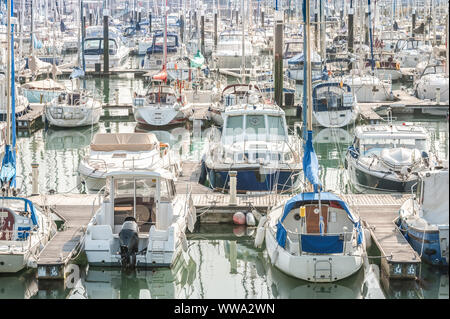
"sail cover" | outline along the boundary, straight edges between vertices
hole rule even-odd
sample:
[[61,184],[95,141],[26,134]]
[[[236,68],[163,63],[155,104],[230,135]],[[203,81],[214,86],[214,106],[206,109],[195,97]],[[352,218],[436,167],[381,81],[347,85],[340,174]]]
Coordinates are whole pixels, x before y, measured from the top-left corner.
[[314,148],[312,142],[312,131],[307,131],[307,139],[304,152],[303,161],[303,167],[305,176],[314,187],[315,192],[320,185],[319,175],[318,173],[319,169],[319,165],[316,153],[315,154]]

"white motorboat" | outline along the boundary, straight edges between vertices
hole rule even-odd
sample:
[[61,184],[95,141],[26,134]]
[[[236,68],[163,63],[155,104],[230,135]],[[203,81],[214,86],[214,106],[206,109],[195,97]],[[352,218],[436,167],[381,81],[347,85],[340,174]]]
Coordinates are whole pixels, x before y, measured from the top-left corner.
[[[104,39],[102,26],[91,26],[86,29],[86,36],[84,40],[84,54],[86,66],[88,68],[94,68],[95,64],[99,64],[103,67],[103,60],[104,47],[103,45]],[[109,38],[108,42],[109,48],[109,67],[120,67],[126,60],[130,53],[131,49],[124,44],[120,32],[114,27],[109,27]]]
[[423,261],[436,266],[443,266],[448,267],[449,257],[449,173],[448,168],[444,169],[419,172],[418,186],[414,195],[411,199],[406,200],[400,209],[398,223],[402,232],[415,251],[421,256]]
[[[243,35],[241,30],[228,30],[221,33],[218,40],[217,49],[212,54],[212,58],[216,61],[215,68],[238,69],[241,67],[243,60],[242,56],[243,48],[243,44],[244,42],[245,57],[245,68],[251,68],[253,58],[258,55],[253,50],[253,46],[248,35],[244,35]],[[244,36],[244,41],[242,38]]]
[[177,177],[181,170],[181,162],[178,154],[172,151],[169,145],[159,142],[153,133],[97,133],[94,137],[90,145],[89,154],[81,160],[78,169],[81,180],[85,181],[87,189],[91,192],[101,190],[105,185],[105,180],[107,173],[121,169],[132,168],[144,170],[147,169],[165,168],[173,172]]
[[[213,189],[220,190],[230,189],[230,174],[235,170],[237,180],[236,188],[238,192],[285,192],[296,188],[300,179],[301,163],[300,156],[302,144],[298,135],[288,133],[284,111],[279,107],[264,100],[261,93],[250,85],[240,84],[233,84],[224,89],[223,97],[225,105],[222,115],[224,126],[222,133],[217,130],[211,131],[208,145],[202,165],[203,169],[201,179],[208,177],[210,185]],[[243,87],[247,89],[240,90]]]
[[351,184],[359,191],[410,192],[417,183],[418,178],[417,173],[421,171],[440,166],[441,162],[431,150],[430,136],[424,128],[416,125],[396,125],[375,124],[355,127],[355,138],[352,145],[348,149],[345,163]]
[[183,250],[187,251],[187,242],[185,234],[187,228],[192,232],[196,219],[196,212],[191,198],[176,194],[173,174],[163,169],[153,171],[133,170],[125,170],[113,171],[107,174],[107,190],[102,202],[101,206],[87,226],[86,238],[84,248],[89,264],[95,266],[121,266],[128,269],[138,267],[171,267],[180,255]]

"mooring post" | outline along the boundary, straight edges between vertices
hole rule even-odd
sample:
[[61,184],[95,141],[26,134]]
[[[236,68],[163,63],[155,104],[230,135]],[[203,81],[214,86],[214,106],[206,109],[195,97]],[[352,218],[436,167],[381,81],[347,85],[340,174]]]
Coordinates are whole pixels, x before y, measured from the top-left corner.
[[237,197],[236,193],[237,181],[237,171],[231,171],[229,172],[230,180],[230,191],[229,206],[232,206],[237,205]]
[[150,11],[149,16],[149,31],[151,34],[152,30],[152,14]]
[[32,194],[30,195],[39,195],[39,186],[38,182],[39,176],[39,170],[38,172],[39,164],[37,163],[33,163],[31,164],[32,168]]
[[104,39],[103,44],[104,50],[103,48],[104,62],[104,75],[108,75],[109,73],[109,29],[108,20],[109,10],[104,8],[103,12],[104,16],[103,31]]
[[348,14],[348,51],[349,53],[353,53],[354,31],[353,28],[353,18],[354,10],[352,6],[350,6]]
[[183,13],[180,17],[180,42],[183,43],[184,43],[184,18]]
[[215,50],[217,48],[218,36],[218,15],[217,11],[215,11],[214,16],[214,46]]
[[201,52],[204,57],[205,55],[205,29],[204,31],[205,24],[205,20],[203,12],[202,12],[200,21],[200,25],[201,41]]
[[283,107],[283,11],[275,11],[275,21],[274,44],[274,98],[276,103],[279,107]]
[[264,28],[264,9],[262,9],[261,12],[261,27]]

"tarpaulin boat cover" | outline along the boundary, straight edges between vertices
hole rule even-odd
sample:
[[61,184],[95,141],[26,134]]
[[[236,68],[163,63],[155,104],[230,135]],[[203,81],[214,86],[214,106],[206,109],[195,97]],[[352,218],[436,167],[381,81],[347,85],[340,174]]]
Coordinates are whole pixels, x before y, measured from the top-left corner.
[[44,80],[34,81],[23,84],[22,87],[23,88],[31,90],[35,89],[38,90],[65,90],[65,86],[62,84],[53,80],[54,79],[46,79]]
[[449,197],[448,193],[449,189],[449,173],[448,168],[444,170],[437,170],[421,173],[424,183],[423,201],[422,206],[421,217],[426,220],[429,224],[442,225],[448,225],[449,221]]
[[326,236],[316,235],[310,235],[302,234],[301,237],[302,252],[319,253],[327,254],[338,253],[343,253],[343,245],[344,241],[343,238],[338,235],[330,235]]
[[149,151],[155,149],[159,144],[159,142],[155,135],[151,133],[97,133],[94,137],[90,145],[90,149],[94,151],[102,151],[107,152],[120,150],[127,151]]

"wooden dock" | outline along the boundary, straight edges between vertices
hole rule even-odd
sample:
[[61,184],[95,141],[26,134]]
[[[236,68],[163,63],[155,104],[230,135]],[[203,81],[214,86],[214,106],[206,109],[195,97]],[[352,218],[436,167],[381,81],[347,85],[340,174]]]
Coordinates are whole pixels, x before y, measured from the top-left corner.
[[437,103],[436,101],[428,100],[421,100],[416,97],[411,95],[405,90],[393,90],[394,101],[390,101],[373,103],[360,103],[360,107],[365,111],[370,112],[377,114],[380,112],[386,113],[386,110],[389,109],[392,111],[392,114],[401,113],[414,114],[418,114],[427,113],[434,110],[443,112],[448,111],[449,107],[449,103],[445,102]]
[[395,223],[400,207],[410,196],[409,194],[349,194],[341,196],[361,218],[365,227],[370,230],[372,241],[377,247],[381,255],[381,266],[386,276],[392,279],[416,279],[417,274],[420,262],[420,256],[413,249],[401,233]]
[[[380,252],[382,269],[390,279],[415,279],[420,263],[420,258],[403,236],[394,222],[398,214],[399,208],[410,195],[394,194],[344,194],[339,196],[347,202],[351,209],[360,216],[364,226],[369,229],[372,240]],[[30,197],[34,204],[49,208],[65,221],[65,228],[54,236],[40,254],[38,261],[38,279],[64,279],[66,274],[66,267],[82,245],[86,226],[98,207],[100,198],[96,195],[80,194],[56,194]],[[211,189],[198,183],[200,175],[200,162],[183,162],[183,173],[176,182],[177,193],[185,197],[189,192],[197,209],[197,219],[200,224],[230,224],[234,213],[238,211],[244,212],[255,209],[262,214],[267,213],[268,209],[278,203],[288,200],[292,195],[267,194],[253,195],[238,194],[236,205],[230,205],[230,194],[215,192]]]
[[94,195],[74,194],[56,194],[58,195],[33,196],[29,198],[34,204],[42,207],[48,208],[65,221],[63,230],[56,233],[54,237],[50,240],[41,252],[37,261],[37,273],[38,279],[43,280],[54,279],[59,280],[64,279],[67,274],[67,266],[71,260],[80,250],[82,244],[86,226],[98,207],[98,196]]
[[25,114],[21,116],[16,119],[17,123],[17,133],[18,137],[23,137],[28,136],[33,133],[40,128],[43,127],[42,117],[44,113],[44,105],[39,103],[30,103],[31,110]]

